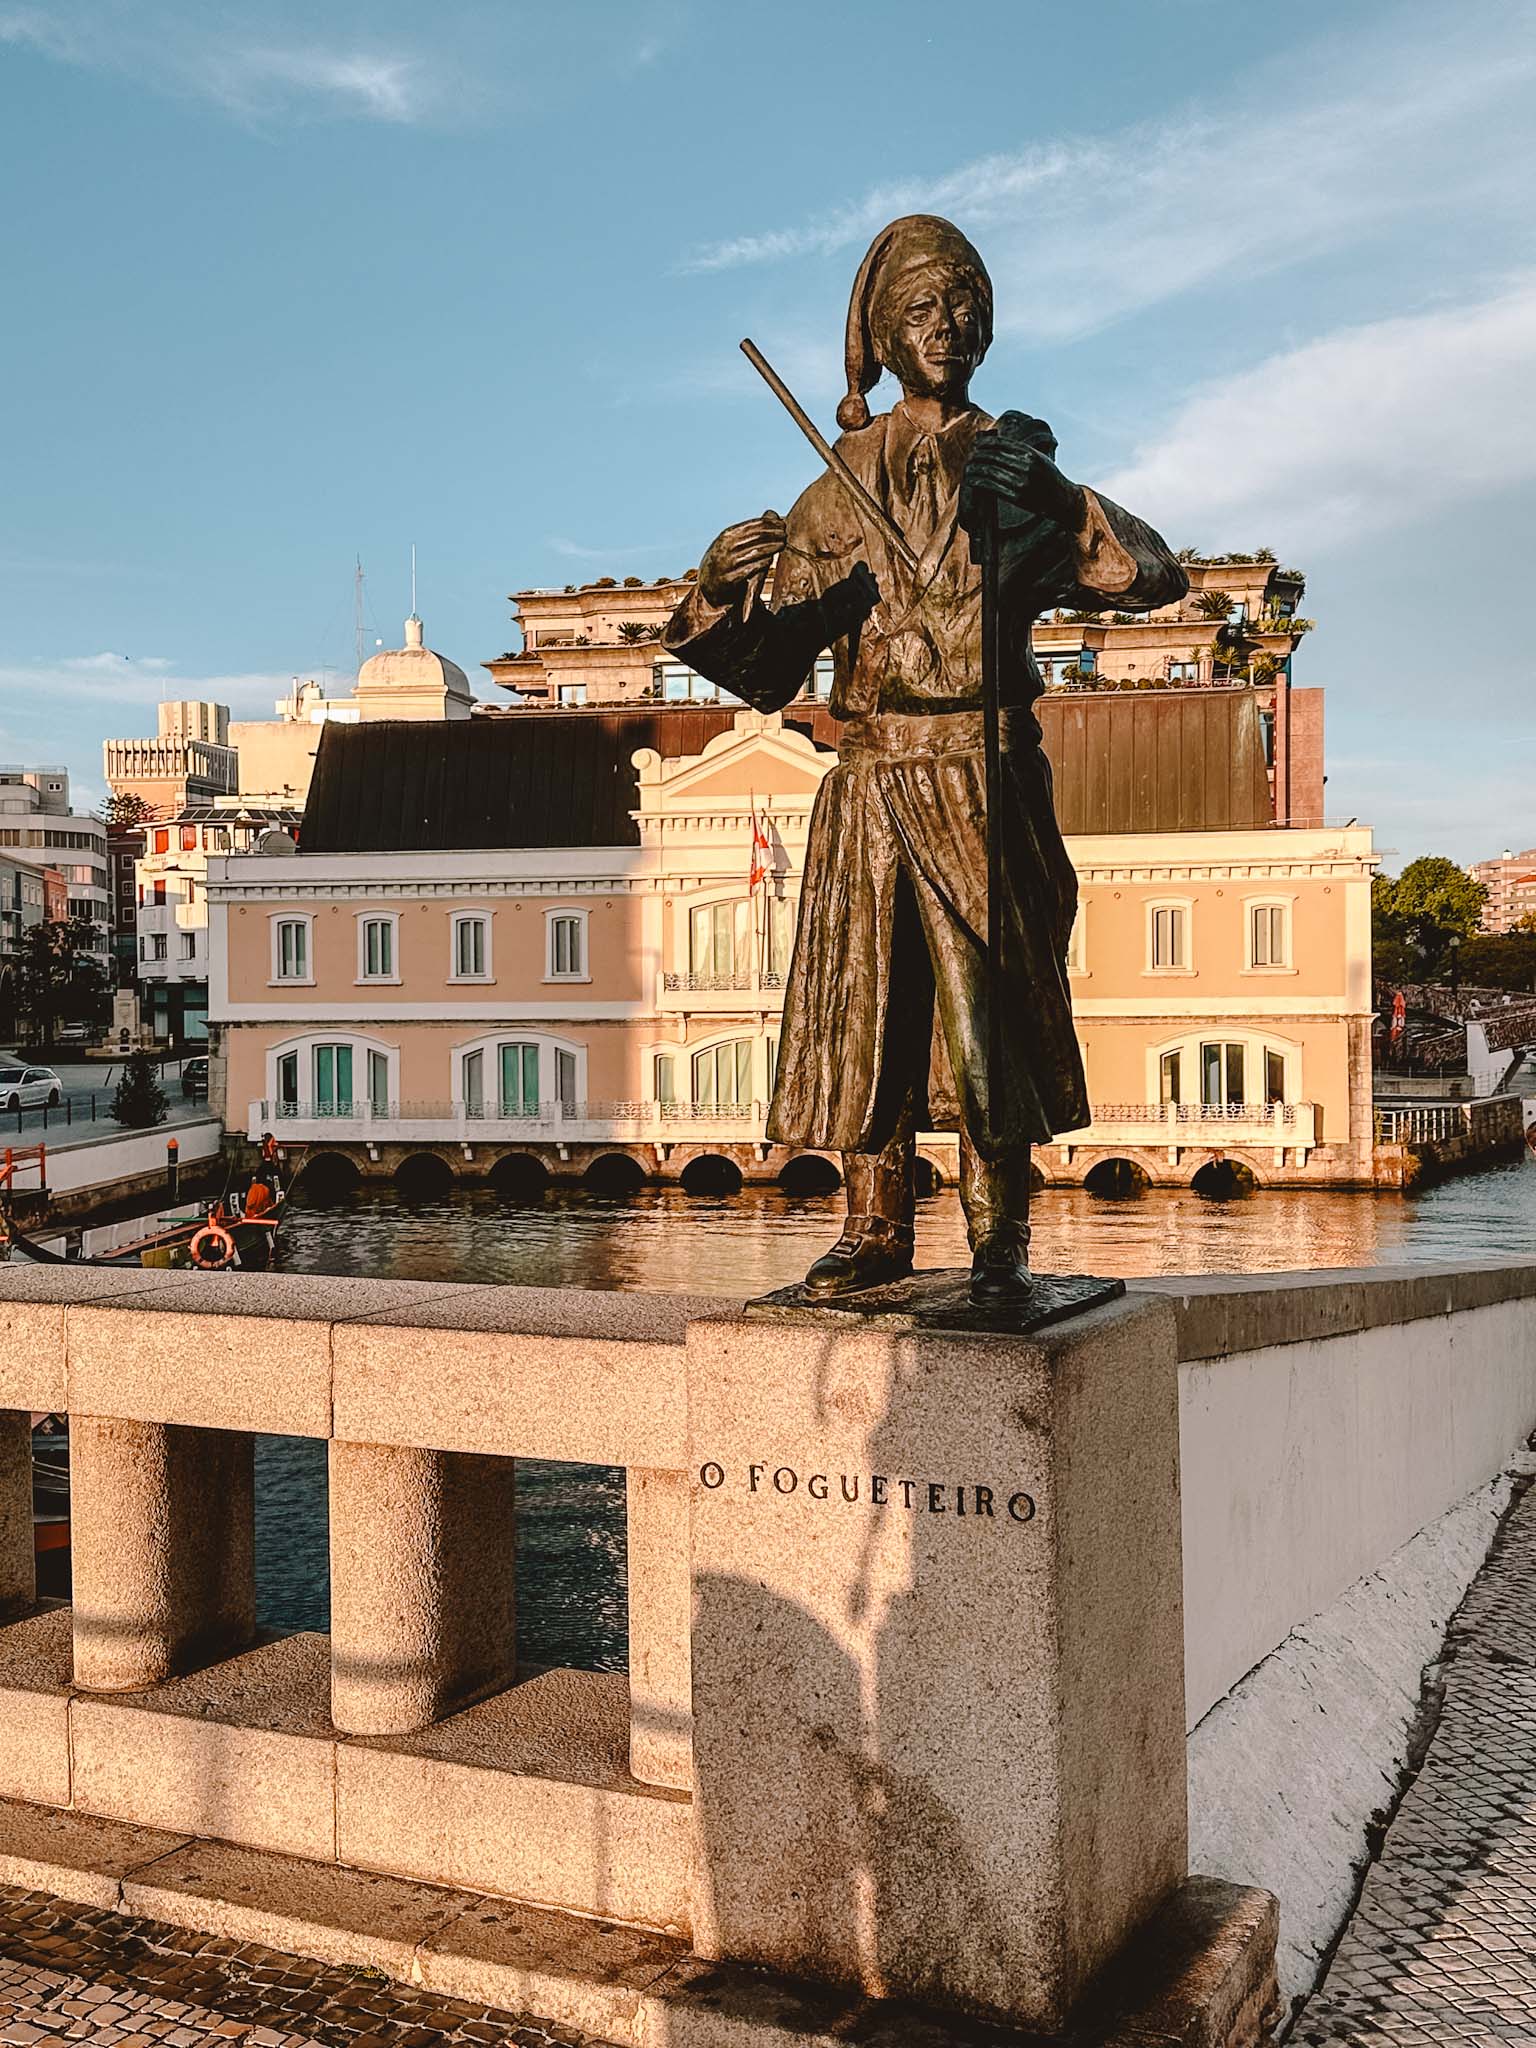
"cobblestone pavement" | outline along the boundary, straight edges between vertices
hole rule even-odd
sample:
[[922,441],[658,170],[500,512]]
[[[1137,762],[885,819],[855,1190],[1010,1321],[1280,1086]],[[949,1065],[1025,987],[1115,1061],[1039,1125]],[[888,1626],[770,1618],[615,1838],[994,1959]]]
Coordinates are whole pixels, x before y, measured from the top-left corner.
[[1371,2048],[1420,2048],[1420,2044],[1536,2044],[1536,1486],[1514,1508],[1452,1627],[1445,1652],[1443,1712],[1420,1771],[1398,1809],[1322,1988],[1305,2010],[1291,2039],[1312,2048],[1371,2043]]
[[62,1903],[45,1895],[0,1887],[0,2042],[18,2048],[65,2041],[89,2043],[95,2048],[290,2048],[316,2042],[330,2048],[543,2048],[597,2048],[578,2032],[393,1984],[377,1974],[301,1960],[260,1947]]

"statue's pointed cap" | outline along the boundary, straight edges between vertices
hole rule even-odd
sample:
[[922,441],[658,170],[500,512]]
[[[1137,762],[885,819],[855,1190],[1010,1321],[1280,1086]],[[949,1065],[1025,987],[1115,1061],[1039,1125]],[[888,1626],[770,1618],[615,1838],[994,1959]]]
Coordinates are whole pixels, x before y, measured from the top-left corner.
[[983,353],[991,338],[993,297],[991,279],[977,250],[955,225],[942,217],[922,214],[900,218],[883,229],[872,242],[860,266],[851,294],[845,337],[847,393],[837,409],[838,424],[848,431],[867,425],[870,415],[864,395],[879,381],[882,365],[877,327],[881,298],[903,274],[926,263],[938,263],[962,270],[973,277],[981,303]]

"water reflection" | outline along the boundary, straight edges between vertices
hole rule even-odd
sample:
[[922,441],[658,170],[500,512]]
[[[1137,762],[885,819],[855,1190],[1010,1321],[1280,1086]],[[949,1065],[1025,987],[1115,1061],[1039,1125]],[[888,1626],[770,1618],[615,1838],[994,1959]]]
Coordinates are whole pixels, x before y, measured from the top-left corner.
[[[693,1199],[673,1190],[648,1190],[628,1201],[568,1191],[518,1205],[479,1189],[403,1206],[390,1191],[362,1190],[324,1205],[308,1202],[301,1187],[284,1223],[285,1270],[504,1284],[751,1295],[793,1280],[836,1234],[842,1208],[841,1197],[792,1199],[770,1189],[729,1198]],[[1089,1271],[1115,1276],[1368,1265],[1536,1249],[1536,1163],[1521,1159],[1414,1194],[1266,1191],[1224,1203],[1169,1190],[1122,1202],[1073,1190],[1047,1190],[1035,1199],[1035,1263],[1044,1271]],[[923,1265],[968,1264],[963,1218],[954,1192],[944,1191],[918,1205],[918,1254]]]

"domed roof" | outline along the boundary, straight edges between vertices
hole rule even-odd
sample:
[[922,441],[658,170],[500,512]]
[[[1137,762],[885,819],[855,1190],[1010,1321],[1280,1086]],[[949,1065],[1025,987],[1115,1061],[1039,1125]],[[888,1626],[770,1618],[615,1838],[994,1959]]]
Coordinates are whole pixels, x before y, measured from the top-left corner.
[[381,651],[366,661],[358,672],[357,691],[362,696],[389,691],[440,691],[467,704],[474,700],[468,679],[461,667],[424,644],[422,619],[414,613],[405,621],[405,645],[399,649]]

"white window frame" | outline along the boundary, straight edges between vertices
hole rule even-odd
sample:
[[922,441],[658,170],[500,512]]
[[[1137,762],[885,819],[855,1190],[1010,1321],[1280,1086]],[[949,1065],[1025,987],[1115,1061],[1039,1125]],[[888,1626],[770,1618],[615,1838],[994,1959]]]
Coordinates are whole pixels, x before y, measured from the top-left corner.
[[[400,968],[400,913],[371,908],[355,913],[357,953],[356,985],[399,985],[401,981]],[[388,974],[370,973],[367,967],[367,928],[372,923],[379,923],[390,927],[390,952],[391,970]]]
[[[688,975],[714,972],[694,966],[692,943],[693,917],[696,911],[731,905],[734,925],[736,909],[745,910],[747,946],[747,965],[745,972],[750,977],[761,964],[760,958],[754,958],[754,940],[760,945],[762,936],[753,917],[751,893],[739,882],[708,888],[679,898],[674,914],[675,947],[680,953],[678,972]],[[796,925],[798,921],[798,894],[796,900]]]
[[579,1105],[588,1101],[588,1045],[529,1026],[510,1016],[499,1028],[454,1045],[451,1050],[451,1085],[455,1116],[464,1117],[466,1098],[463,1067],[466,1059],[479,1052],[486,1060],[485,1075],[498,1074],[499,1046],[508,1043],[537,1045],[540,1053],[540,1113],[558,1099],[545,1091],[546,1077],[553,1083],[558,1073],[557,1056],[564,1053],[575,1059],[575,1103]]
[[[482,985],[494,982],[493,947],[493,913],[487,910],[453,912],[450,923],[450,954],[448,980],[452,983],[464,983]],[[460,973],[458,969],[460,925],[474,921],[482,925],[484,971],[475,974]]]
[[1088,906],[1085,900],[1079,897],[1066,955],[1066,964],[1069,977],[1076,979],[1087,979],[1092,977],[1087,962],[1087,934]]
[[[314,914],[286,911],[270,916],[270,986],[314,986]],[[281,974],[280,939],[281,927],[291,924],[301,925],[305,930],[304,947],[306,973],[301,976]]]
[[[1295,896],[1282,894],[1252,895],[1243,899],[1244,973],[1260,975],[1290,975],[1295,973],[1294,956]],[[1283,957],[1280,961],[1260,963],[1255,957],[1254,934],[1254,912],[1261,910],[1273,911],[1277,909],[1283,912]]]
[[[565,906],[547,910],[545,914],[545,982],[586,983],[591,982],[589,942],[590,909]],[[556,966],[556,924],[561,919],[573,920],[579,928],[578,947],[581,964],[580,971],[559,971]]]
[[[780,1019],[775,1015],[767,1029],[744,1028],[739,1021],[733,1026],[723,1026],[703,1039],[655,1045],[654,1051],[675,1054],[679,1063],[674,1072],[679,1101],[693,1105],[693,1062],[696,1057],[744,1039],[752,1044],[751,1075],[751,1098],[741,1107],[749,1112],[754,1104],[765,1105],[770,1097],[765,1085],[768,1069],[768,1038],[781,1035]],[[654,1069],[652,1065],[650,1080],[654,1087]]]
[[[279,1095],[279,1066],[284,1057],[297,1054],[300,1090],[313,1089],[313,1054],[316,1046],[347,1043],[352,1049],[354,1104],[367,1102],[368,1054],[378,1054],[386,1059],[389,1080],[388,1101],[393,1104],[400,1102],[399,1045],[344,1027],[314,1029],[282,1040],[267,1048],[265,1098],[275,1109]],[[313,1096],[300,1093],[299,1101],[313,1109]],[[333,1119],[340,1122],[355,1120]]]
[[[1159,977],[1189,977],[1194,975],[1194,902],[1188,897],[1161,896],[1150,900],[1145,904],[1144,974]],[[1181,911],[1183,916],[1183,963],[1176,965],[1155,965],[1156,913],[1169,910]]]
[[1209,1019],[1148,1048],[1146,1056],[1147,1103],[1159,1102],[1162,1057],[1174,1052],[1182,1055],[1181,1084],[1186,1091],[1185,1106],[1190,1106],[1189,1089],[1194,1088],[1193,1102],[1198,1105],[1201,1086],[1201,1045],[1212,1042],[1235,1043],[1243,1046],[1245,1099],[1249,1106],[1262,1106],[1266,1072],[1265,1053],[1272,1052],[1283,1058],[1285,1073],[1283,1100],[1288,1104],[1303,1103],[1303,1048],[1300,1042],[1267,1030]]

